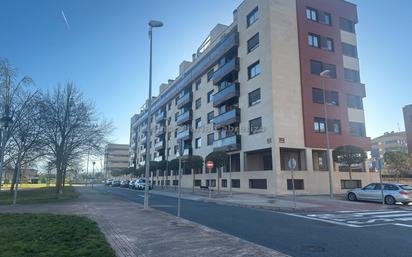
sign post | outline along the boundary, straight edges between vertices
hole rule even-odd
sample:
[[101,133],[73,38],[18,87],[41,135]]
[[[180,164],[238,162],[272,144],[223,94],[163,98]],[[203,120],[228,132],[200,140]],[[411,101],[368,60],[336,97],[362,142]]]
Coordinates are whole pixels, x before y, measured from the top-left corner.
[[[209,170],[209,173],[211,173],[211,169],[215,168],[214,167],[214,165],[213,161],[207,161],[206,166]],[[211,197],[211,185],[210,184],[208,189],[209,191],[209,200]]]
[[379,173],[381,188],[381,192],[382,204],[385,205],[384,193],[383,192],[384,188],[382,175],[383,161],[381,158],[377,158],[376,161],[377,166]]
[[294,209],[296,209],[296,199],[295,186],[294,175],[294,171],[296,167],[297,164],[295,159],[293,158],[288,160],[288,167],[291,171],[292,186],[293,194]]

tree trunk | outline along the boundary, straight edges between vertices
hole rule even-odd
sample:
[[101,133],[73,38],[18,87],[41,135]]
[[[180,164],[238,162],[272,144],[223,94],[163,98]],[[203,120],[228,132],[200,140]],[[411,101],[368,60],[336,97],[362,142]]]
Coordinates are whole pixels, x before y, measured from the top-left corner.
[[13,174],[12,179],[10,187],[10,192],[13,192],[14,190],[14,188],[16,183],[18,170],[18,165],[15,165],[13,172]]

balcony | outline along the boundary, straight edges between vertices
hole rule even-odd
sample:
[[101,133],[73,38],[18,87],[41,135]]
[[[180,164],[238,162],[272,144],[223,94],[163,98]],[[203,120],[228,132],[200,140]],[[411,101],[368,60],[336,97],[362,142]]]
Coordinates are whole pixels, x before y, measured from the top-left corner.
[[161,140],[157,142],[157,144],[156,142],[154,146],[156,151],[158,151],[164,149],[164,142],[165,141]]
[[165,120],[166,114],[163,110],[162,112],[158,113],[155,117],[155,121],[158,123],[159,123]]
[[[193,150],[191,146],[188,146],[183,149],[182,157],[187,156],[191,156],[193,154]],[[178,152],[177,151],[176,157],[180,157],[180,153]]]
[[234,136],[230,136],[220,139],[214,141],[213,146],[214,151],[236,151],[241,149],[241,136],[239,135],[232,135]]
[[239,58],[237,57],[229,61],[218,69],[214,74],[213,77],[213,84],[217,84],[226,76],[232,72],[237,71],[239,71]]
[[213,118],[213,123],[216,129],[219,128],[230,125],[234,123],[239,123],[240,121],[240,110],[239,108],[235,108],[234,110],[228,111],[217,116]]
[[157,128],[155,132],[155,136],[159,137],[160,136],[164,134],[165,134],[165,127],[163,126],[161,126]]
[[163,156],[158,156],[154,158],[154,161],[158,162],[163,161]]
[[237,83],[230,84],[230,85],[218,92],[213,95],[213,107],[218,107],[227,101],[239,96],[240,93],[239,88],[239,84]]
[[191,129],[187,128],[186,129],[177,133],[177,135],[176,139],[179,140],[186,140],[191,139],[192,135],[192,133]]
[[145,136],[141,138],[140,143],[145,144],[147,141],[147,136]]
[[176,103],[176,107],[179,109],[186,105],[187,104],[192,102],[192,93],[190,92],[186,93],[183,96],[179,97],[179,98]]
[[181,114],[177,117],[177,121],[176,121],[178,126],[180,126],[184,124],[192,121],[192,111],[190,110],[188,111],[187,111],[182,114]]
[[146,132],[148,127],[147,124],[143,124],[141,128],[141,132]]

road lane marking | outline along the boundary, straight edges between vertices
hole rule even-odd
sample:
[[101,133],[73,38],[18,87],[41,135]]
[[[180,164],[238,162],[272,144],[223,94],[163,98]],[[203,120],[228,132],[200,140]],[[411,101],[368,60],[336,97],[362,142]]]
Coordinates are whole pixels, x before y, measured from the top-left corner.
[[398,217],[412,216],[412,212],[407,213],[409,214],[399,214],[383,215],[378,215],[374,217],[383,218]]
[[360,226],[352,224],[349,224],[341,222],[330,220],[323,219],[317,218],[301,215],[289,213],[283,213],[290,216],[291,216],[303,218],[319,221],[333,224],[338,225],[340,225],[352,227],[360,227]]
[[397,223],[393,224],[393,225],[405,227],[412,228],[412,225],[404,224],[400,223]]

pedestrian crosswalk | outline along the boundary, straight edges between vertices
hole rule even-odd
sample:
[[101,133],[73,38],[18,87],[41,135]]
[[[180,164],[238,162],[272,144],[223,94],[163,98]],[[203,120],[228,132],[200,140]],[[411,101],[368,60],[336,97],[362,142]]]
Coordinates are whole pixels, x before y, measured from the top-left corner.
[[288,213],[287,215],[329,223],[351,227],[365,227],[387,225],[394,225],[412,228],[412,210],[400,209],[398,210],[368,211],[345,211],[326,213],[319,213],[297,214]]

